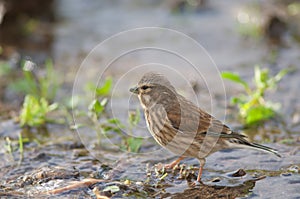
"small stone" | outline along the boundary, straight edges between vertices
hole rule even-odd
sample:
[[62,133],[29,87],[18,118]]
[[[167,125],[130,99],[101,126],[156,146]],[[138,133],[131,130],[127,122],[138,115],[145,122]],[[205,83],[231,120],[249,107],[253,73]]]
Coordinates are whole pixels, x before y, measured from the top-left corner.
[[144,184],[140,181],[139,181],[135,183],[137,184],[135,185],[140,185],[140,186]]
[[125,186],[126,185],[130,185],[131,183],[131,181],[127,179],[127,180],[124,181]]
[[220,182],[222,180],[218,177],[214,178],[210,181],[215,183],[217,182]]
[[26,175],[22,177],[24,178],[22,179],[24,183],[25,182],[29,179],[29,178],[30,177]]
[[286,177],[293,175],[292,174],[287,172],[286,173],[282,173],[281,176]]
[[289,171],[294,173],[298,173],[299,171],[299,167],[297,165],[293,165],[289,167],[288,170]]
[[241,177],[246,175],[246,173],[243,169],[239,169],[239,170],[230,175],[230,176],[235,177]]
[[119,187],[115,185],[110,185],[112,186],[105,187],[103,190],[103,192],[108,192],[108,191],[112,193],[112,194],[120,191],[120,188]]

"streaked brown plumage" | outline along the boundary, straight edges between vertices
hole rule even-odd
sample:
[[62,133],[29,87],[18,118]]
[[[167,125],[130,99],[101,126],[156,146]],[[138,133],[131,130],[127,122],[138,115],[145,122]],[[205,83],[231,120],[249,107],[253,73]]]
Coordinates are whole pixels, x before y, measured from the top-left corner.
[[200,162],[200,167],[197,181],[201,181],[202,170],[205,164],[205,158],[212,153],[227,148],[243,148],[245,147],[263,150],[274,154],[280,157],[280,156],[274,149],[247,141],[244,135],[234,132],[227,126],[177,93],[175,89],[167,79],[161,74],[149,72],[145,74],[139,82],[137,87],[131,88],[130,91],[138,95],[141,104],[144,110],[146,120],[149,131],[158,143],[162,146],[168,149],[174,153],[180,155],[180,158],[170,164],[165,166],[171,168],[173,167],[186,157],[192,157],[197,158]]

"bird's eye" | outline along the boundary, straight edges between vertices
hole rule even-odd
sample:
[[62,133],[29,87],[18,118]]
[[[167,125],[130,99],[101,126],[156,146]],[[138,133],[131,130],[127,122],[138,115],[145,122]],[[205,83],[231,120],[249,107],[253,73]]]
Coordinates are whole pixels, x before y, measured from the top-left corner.
[[143,90],[145,90],[149,88],[149,86],[145,85],[144,85],[140,88]]

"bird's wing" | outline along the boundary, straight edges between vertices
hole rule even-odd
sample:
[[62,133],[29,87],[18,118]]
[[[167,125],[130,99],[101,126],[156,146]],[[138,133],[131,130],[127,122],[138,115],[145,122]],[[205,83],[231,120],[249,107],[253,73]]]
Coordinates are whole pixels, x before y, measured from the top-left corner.
[[194,138],[198,140],[202,139],[206,136],[211,136],[219,138],[224,142],[230,147],[235,148],[249,147],[273,153],[274,154],[279,157],[281,157],[276,150],[272,149],[272,148],[261,145],[254,143],[252,143],[245,139],[246,136],[233,131],[227,126],[209,114],[199,108],[190,102],[187,101],[186,104],[181,104],[180,110],[173,107],[169,110],[166,110],[167,116],[172,125],[177,131],[186,135],[195,135]]
[[207,135],[212,136],[219,136],[225,138],[237,138],[237,139],[245,137],[245,136],[238,133],[234,132],[226,125],[195,105],[187,101],[181,103],[180,109],[175,109],[173,106],[171,110],[166,110],[168,118],[172,125],[172,127],[183,133],[196,133],[205,136]]

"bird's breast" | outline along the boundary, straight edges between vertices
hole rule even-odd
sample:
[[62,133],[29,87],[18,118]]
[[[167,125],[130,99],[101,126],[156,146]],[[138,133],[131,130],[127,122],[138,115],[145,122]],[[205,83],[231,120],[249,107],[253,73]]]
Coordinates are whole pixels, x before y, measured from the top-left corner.
[[160,105],[157,105],[153,108],[149,109],[145,109],[145,117],[148,129],[154,138],[160,145],[165,146],[171,141],[172,141],[173,137],[176,136],[177,131],[173,128],[167,116],[165,109]]

